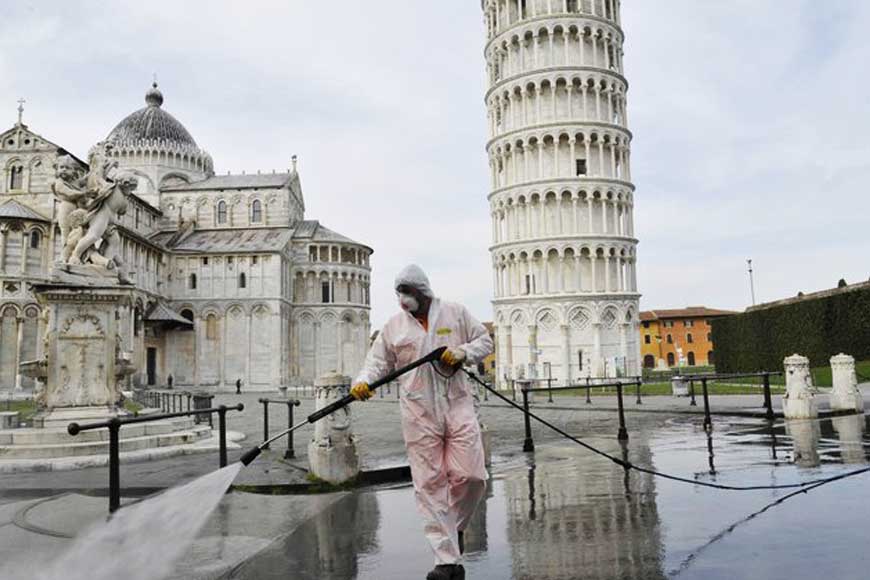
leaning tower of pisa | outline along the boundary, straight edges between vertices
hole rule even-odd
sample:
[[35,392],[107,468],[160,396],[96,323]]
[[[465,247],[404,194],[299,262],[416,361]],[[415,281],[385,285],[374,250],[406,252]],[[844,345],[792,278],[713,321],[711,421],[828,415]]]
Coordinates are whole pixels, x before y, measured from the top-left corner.
[[482,0],[487,37],[486,56],[488,83],[486,98],[489,134],[487,146],[491,170],[492,258],[495,290],[494,309],[497,337],[497,373],[499,382],[512,378],[553,378],[564,384],[583,378],[639,374],[638,293],[636,279],[636,245],[633,223],[634,187],[631,182],[630,143],[626,103],[627,81],[623,74],[623,33],[620,20],[620,0]]

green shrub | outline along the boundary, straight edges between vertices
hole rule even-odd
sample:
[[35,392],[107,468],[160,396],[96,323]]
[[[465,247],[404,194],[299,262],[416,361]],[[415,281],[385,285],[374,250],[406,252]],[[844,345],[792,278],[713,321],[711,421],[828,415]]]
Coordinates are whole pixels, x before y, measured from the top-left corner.
[[849,354],[859,361],[870,359],[870,288],[862,288],[827,296],[764,309],[712,320],[712,336],[715,346],[717,371],[725,373],[781,370],[784,358],[796,353],[810,358],[810,367],[826,367],[832,356],[841,353]]

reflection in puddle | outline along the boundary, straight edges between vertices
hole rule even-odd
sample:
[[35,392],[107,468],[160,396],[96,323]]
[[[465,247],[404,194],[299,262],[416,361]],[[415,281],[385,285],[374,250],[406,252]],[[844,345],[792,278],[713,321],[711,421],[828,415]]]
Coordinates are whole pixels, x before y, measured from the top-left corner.
[[[669,577],[715,579],[750,577],[798,580],[814,578],[822,572],[830,578],[864,578],[864,566],[853,555],[863,549],[860,531],[870,516],[866,478],[858,477],[834,483],[748,518],[789,491],[726,492],[689,486],[626,470],[576,446],[539,445],[537,451],[501,465],[501,476],[489,483],[486,496],[466,533],[468,579],[560,580],[641,578],[655,580]],[[866,417],[850,416],[824,420],[771,424],[748,420],[720,423],[710,435],[693,419],[674,420],[645,436],[638,434],[626,446],[609,439],[589,439],[590,443],[633,462],[677,474],[694,473],[697,479],[740,485],[785,483],[830,476],[849,470],[842,465],[867,463]],[[349,494],[234,572],[231,578],[289,578],[335,580],[423,579],[433,560],[422,534],[411,487]]]

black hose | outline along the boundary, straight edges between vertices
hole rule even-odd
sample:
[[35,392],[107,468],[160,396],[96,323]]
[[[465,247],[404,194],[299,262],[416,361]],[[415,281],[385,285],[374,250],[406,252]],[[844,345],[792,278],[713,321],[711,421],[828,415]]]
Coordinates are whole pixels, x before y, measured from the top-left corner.
[[[678,482],[721,490],[740,491],[768,490],[805,488],[814,487],[838,480],[870,472],[870,466],[828,478],[811,480],[801,483],[773,485],[745,486],[734,486],[705,482],[665,473],[649,468],[640,466],[611,455],[592,446],[569,434],[558,427],[529,411],[529,416],[557,433],[592,452],[612,461],[625,469],[630,469]],[[482,381],[467,369],[461,369],[473,380],[510,405],[525,413],[525,409],[519,404],[506,397]]]

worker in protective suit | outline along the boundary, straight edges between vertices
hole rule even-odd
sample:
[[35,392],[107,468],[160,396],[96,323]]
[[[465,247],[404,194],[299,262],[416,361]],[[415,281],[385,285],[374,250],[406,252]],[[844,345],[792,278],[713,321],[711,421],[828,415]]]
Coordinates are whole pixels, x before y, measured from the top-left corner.
[[447,348],[440,361],[432,365],[423,365],[400,378],[402,428],[413,479],[417,506],[424,519],[424,532],[435,554],[436,566],[427,576],[427,580],[461,580],[466,576],[461,561],[463,532],[485,490],[486,473],[481,435],[470,384],[458,367],[463,363],[478,363],[493,351],[493,343],[484,326],[472,317],[465,307],[435,298],[425,274],[419,266],[411,265],[401,271],[394,282],[401,310],[387,322],[373,344],[350,393],[358,400],[366,400],[373,395],[368,385],[395,369],[406,365],[443,346]]

